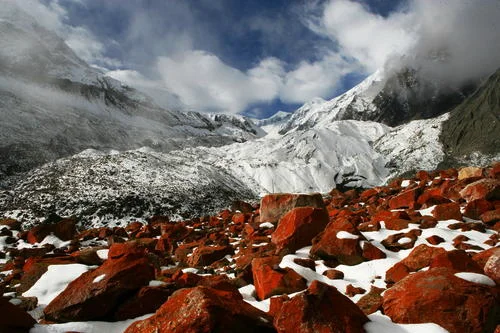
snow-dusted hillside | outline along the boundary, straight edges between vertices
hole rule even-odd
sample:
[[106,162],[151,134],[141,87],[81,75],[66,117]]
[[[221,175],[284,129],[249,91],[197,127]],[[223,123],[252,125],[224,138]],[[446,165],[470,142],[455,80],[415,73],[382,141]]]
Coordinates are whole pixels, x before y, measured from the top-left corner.
[[285,133],[294,129],[306,129],[318,126],[327,126],[332,122],[345,119],[356,119],[367,118],[369,114],[375,112],[376,108],[372,101],[375,96],[379,93],[383,86],[384,75],[382,71],[377,71],[352,89],[341,95],[329,101],[317,98],[305,104],[293,113],[289,121],[281,128],[280,133]]
[[248,119],[239,116],[223,115],[206,115],[195,112],[184,112],[163,109],[153,104],[151,98],[108,77],[79,58],[56,34],[41,27],[35,19],[16,7],[11,1],[4,3],[0,15],[0,149],[0,183],[5,175],[27,170],[58,158],[72,155],[88,148],[128,150],[148,146],[161,151],[168,151],[189,146],[216,146],[249,140],[265,134]]
[[356,186],[371,186],[383,183],[387,175],[384,158],[371,148],[371,143],[388,131],[387,127],[381,124],[356,121],[338,121],[326,127],[302,131],[295,131],[279,137],[261,139],[219,147],[200,147],[161,153],[148,149],[143,149],[119,153],[115,151],[109,153],[89,151],[51,163],[30,172],[9,191],[4,191],[0,196],[0,214],[16,217],[24,216],[27,221],[35,222],[53,212],[62,215],[78,215],[86,222],[105,223],[109,221],[139,219],[156,214],[191,216],[202,214],[226,207],[236,198],[258,199],[260,193],[279,192],[307,192],[314,191],[327,192],[340,183]]

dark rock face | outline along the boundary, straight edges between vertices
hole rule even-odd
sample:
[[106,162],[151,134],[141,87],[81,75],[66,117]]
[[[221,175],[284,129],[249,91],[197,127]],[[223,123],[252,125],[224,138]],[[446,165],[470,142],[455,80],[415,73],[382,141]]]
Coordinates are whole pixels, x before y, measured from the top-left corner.
[[472,85],[456,91],[444,91],[436,84],[425,80],[419,77],[419,73],[413,69],[406,69],[389,78],[381,92],[374,98],[373,103],[378,107],[378,112],[369,119],[362,119],[380,122],[393,127],[400,125],[412,120],[433,118],[447,112],[464,101],[464,100],[472,91],[474,86]]
[[452,111],[448,120],[444,122],[440,139],[443,145],[450,164],[459,157],[468,156],[476,151],[488,155],[498,154],[500,145],[500,109],[500,70],[497,70],[484,84],[460,105]]

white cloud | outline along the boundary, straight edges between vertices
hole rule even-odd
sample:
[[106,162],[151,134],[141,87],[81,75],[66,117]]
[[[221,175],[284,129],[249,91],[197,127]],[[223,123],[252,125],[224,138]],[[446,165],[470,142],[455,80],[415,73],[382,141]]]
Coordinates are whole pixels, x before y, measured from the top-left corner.
[[241,112],[253,104],[260,103],[269,103],[278,98],[285,103],[303,103],[315,97],[329,97],[335,89],[341,77],[352,70],[352,65],[336,54],[329,54],[319,61],[315,62],[309,62],[303,61],[290,71],[285,71],[284,65],[280,60],[271,57],[263,59],[254,67],[244,72],[230,66],[221,61],[217,56],[203,51],[188,51],[177,57],[160,57],[157,65],[158,71],[162,77],[164,86],[178,96],[184,104],[196,110],[229,112],[234,113]]
[[280,91],[280,99],[286,103],[302,103],[310,100],[316,97],[321,97],[325,98],[330,96],[335,90],[342,76],[354,70],[354,66],[344,59],[339,54],[331,53],[324,56],[320,61],[312,62],[303,61],[293,70],[287,73],[284,79],[283,85]]
[[500,2],[496,0],[465,0],[461,1],[445,0],[410,0],[407,6],[384,17],[371,12],[359,2],[344,0],[330,0],[321,9],[321,15],[314,11],[306,20],[312,30],[329,37],[334,42],[338,44],[338,52],[345,57],[351,57],[369,73],[384,66],[389,69],[397,69],[407,65],[421,70],[421,74],[430,80],[434,80],[446,86],[458,86],[469,80],[475,80],[492,72],[500,66]]
[[370,12],[360,3],[346,0],[331,0],[324,7],[321,17],[312,17],[307,20],[314,30],[327,36],[339,44],[339,53],[347,57],[356,59],[364,67],[367,72],[372,72],[382,67],[389,56],[404,52],[414,43],[415,37],[411,24],[407,24],[413,19],[410,13],[396,12],[386,18]]
[[152,98],[157,105],[169,109],[185,109],[185,105],[182,104],[178,97],[168,90],[160,80],[153,80],[147,78],[137,71],[133,70],[115,70],[106,72],[106,75],[115,79],[146,94]]
[[183,103],[197,110],[220,111],[235,113],[243,111],[249,104],[270,101],[277,97],[281,83],[281,78],[283,74],[283,68],[281,62],[274,58],[266,58],[250,70],[243,72],[224,63],[215,55],[202,51],[189,51],[175,58],[163,57],[158,58],[157,68],[163,79],[163,83],[167,89],[178,95]]
[[[60,0],[50,0],[46,2],[39,0],[7,0],[20,8],[32,16],[43,27],[58,34],[75,53],[89,64],[97,64],[112,67],[117,67],[122,64],[116,59],[112,59],[104,56],[106,49],[105,45],[95,36],[88,30],[80,26],[73,26],[66,23],[68,20],[68,14],[65,8],[60,4]],[[84,4],[79,0],[72,0],[72,1]]]

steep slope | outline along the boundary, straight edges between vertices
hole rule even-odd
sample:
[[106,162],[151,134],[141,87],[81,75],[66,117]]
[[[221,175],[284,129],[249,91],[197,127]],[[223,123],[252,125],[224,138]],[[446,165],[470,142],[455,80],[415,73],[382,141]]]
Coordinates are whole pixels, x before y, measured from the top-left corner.
[[418,70],[406,68],[398,71],[388,71],[380,70],[371,75],[358,85],[345,93],[329,101],[317,98],[305,104],[295,112],[289,122],[281,128],[280,133],[285,133],[295,128],[305,129],[339,120],[358,120],[379,122],[392,127],[398,126],[413,120],[428,119],[442,115],[461,103],[473,90],[476,84],[472,84],[458,88],[446,88],[441,84],[427,80],[421,76]]
[[62,215],[77,215],[83,223],[100,225],[119,220],[126,221],[144,218],[153,214],[176,215],[191,217],[227,207],[235,198],[257,199],[261,193],[289,191],[298,192],[322,191],[327,192],[339,184],[354,186],[370,186],[383,183],[387,175],[384,165],[386,160],[371,148],[371,143],[387,132],[388,128],[381,124],[355,121],[338,121],[326,127],[302,131],[295,131],[273,138],[265,138],[219,147],[197,147],[161,153],[146,148],[127,152],[101,152],[89,151],[45,165],[30,172],[7,190],[0,192],[0,215],[22,218],[26,222],[35,223],[51,213]]
[[465,160],[470,159],[479,154],[498,158],[500,155],[500,68],[472,95],[459,106],[452,111],[448,120],[443,123],[443,129],[439,139],[443,144],[447,159],[447,163],[453,163],[453,160],[463,163]]
[[472,93],[475,87],[474,83],[457,88],[451,88],[443,83],[429,81],[418,72],[420,71],[410,68],[406,68],[388,76],[383,88],[372,101],[376,108],[376,112],[369,115],[363,115],[361,120],[370,120],[380,122],[390,126],[396,126],[404,124],[411,120],[428,119],[439,116],[449,111],[456,106],[463,102],[466,97]]
[[2,120],[0,124],[0,183],[5,176],[24,171],[61,157],[74,154],[88,148],[125,150],[148,146],[164,151],[199,145],[216,146],[252,139],[264,134],[247,118],[222,115],[207,116],[196,112],[182,112],[162,109],[153,104],[150,98],[106,76],[80,59],[56,34],[41,27],[34,18],[17,8],[13,2],[5,2],[0,13],[0,114]]

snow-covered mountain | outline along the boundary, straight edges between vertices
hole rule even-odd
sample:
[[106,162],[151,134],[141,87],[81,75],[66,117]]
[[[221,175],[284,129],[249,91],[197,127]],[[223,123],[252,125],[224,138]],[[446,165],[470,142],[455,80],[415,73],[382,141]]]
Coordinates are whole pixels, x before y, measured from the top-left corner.
[[3,174],[11,174],[26,170],[61,157],[69,156],[89,148],[105,150],[110,149],[128,150],[148,146],[164,151],[199,145],[216,146],[253,139],[263,134],[250,120],[240,116],[220,115],[207,115],[195,112],[184,112],[163,109],[155,105],[149,97],[108,77],[82,60],[54,33],[37,24],[36,20],[16,7],[11,1],[2,4],[0,15],[0,113],[2,121],[0,127],[0,182]]
[[[256,121],[241,116],[215,115],[167,110],[154,105],[148,97],[105,76],[79,59],[56,35],[38,28],[32,18],[22,16],[22,25],[15,19],[3,18],[0,22],[0,34],[8,40],[30,40],[25,44],[0,50],[0,215],[11,216],[29,223],[40,221],[49,214],[77,215],[84,224],[121,223],[157,214],[186,217],[200,215],[226,207],[235,199],[256,199],[264,192],[327,192],[336,186],[369,187],[382,184],[392,177],[418,169],[433,169],[442,164],[457,163],[449,157],[463,151],[486,163],[499,157],[498,131],[499,83],[497,73],[468,98],[460,91],[442,93],[430,82],[421,81],[417,72],[406,69],[392,74],[378,71],[347,92],[329,101],[315,99],[292,113],[278,113],[269,119]],[[32,63],[40,70],[36,75],[22,70]],[[41,45],[51,45],[38,56],[36,52]],[[16,63],[15,52],[27,53]],[[481,137],[482,126],[488,129],[486,138]],[[449,112],[452,106],[465,99],[459,107]],[[53,44],[39,42],[44,38],[52,39]],[[27,171],[13,178],[6,175]],[[9,15],[26,15],[13,10]],[[461,140],[463,134],[473,139]]]

